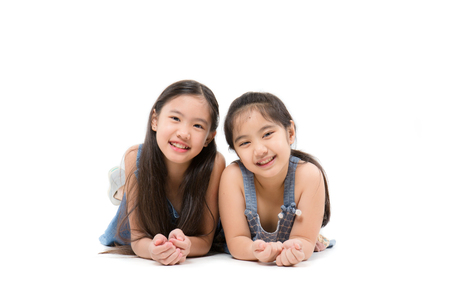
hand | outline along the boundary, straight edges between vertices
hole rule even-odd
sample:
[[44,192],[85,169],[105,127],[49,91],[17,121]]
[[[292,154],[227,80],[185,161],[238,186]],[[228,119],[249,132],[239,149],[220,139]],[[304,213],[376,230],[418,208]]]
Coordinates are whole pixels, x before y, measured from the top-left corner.
[[254,255],[259,261],[264,262],[273,262],[280,253],[281,253],[282,249],[282,243],[280,242],[273,242],[267,243],[262,240],[257,240],[252,243],[252,251]]
[[326,249],[326,247],[322,242],[318,241],[316,241],[315,247],[314,251],[317,252],[318,252],[322,251]]
[[279,266],[291,266],[296,264],[302,261],[305,257],[305,255],[302,248],[302,242],[296,239],[292,239],[285,241],[283,244],[283,249],[276,259],[276,264]]
[[149,251],[152,259],[164,265],[173,265],[179,262],[182,256],[180,249],[176,248],[172,242],[169,242],[165,236],[161,234],[157,234],[153,239],[149,247]]
[[174,229],[169,235],[169,242],[171,242],[176,248],[180,250],[180,252],[182,255],[179,261],[179,263],[181,263],[185,261],[187,256],[190,252],[191,242],[189,238],[179,229]]

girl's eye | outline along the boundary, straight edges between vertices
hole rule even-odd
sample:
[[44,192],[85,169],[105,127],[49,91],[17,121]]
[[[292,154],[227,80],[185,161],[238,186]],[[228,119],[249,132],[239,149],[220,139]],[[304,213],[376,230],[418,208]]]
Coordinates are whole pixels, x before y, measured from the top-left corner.
[[248,142],[244,142],[240,144],[239,143],[239,147],[244,146],[250,143]]
[[273,134],[275,132],[269,132],[265,134],[264,133],[263,138],[264,138],[269,136]]
[[199,124],[195,124],[194,127],[196,128],[203,129],[203,126]]
[[173,116],[169,118],[173,119],[175,121],[179,121],[181,120],[177,117]]

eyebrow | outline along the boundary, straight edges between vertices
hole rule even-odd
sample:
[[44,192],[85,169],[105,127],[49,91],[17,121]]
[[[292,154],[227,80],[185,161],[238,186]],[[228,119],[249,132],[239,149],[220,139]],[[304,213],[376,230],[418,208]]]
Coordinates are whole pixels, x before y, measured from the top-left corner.
[[[205,123],[203,124],[208,125],[208,123],[205,119],[201,118],[194,118],[193,121]],[[183,117],[185,117],[185,115],[179,111],[175,109],[173,109],[168,112],[173,113],[174,113],[178,114]]]
[[[267,125],[265,126],[264,126],[258,130],[258,132],[262,132],[270,128],[276,127],[273,125]],[[234,141],[234,143],[236,143],[241,139],[247,138],[247,135],[240,135],[242,136],[238,136]]]

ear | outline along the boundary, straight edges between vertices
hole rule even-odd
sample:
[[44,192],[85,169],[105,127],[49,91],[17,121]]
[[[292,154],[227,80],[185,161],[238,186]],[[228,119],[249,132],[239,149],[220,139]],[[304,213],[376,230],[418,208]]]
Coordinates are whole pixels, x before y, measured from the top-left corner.
[[209,133],[208,137],[205,142],[204,147],[207,147],[209,143],[213,140],[216,134],[216,131]]
[[157,130],[157,119],[156,110],[154,109],[152,113],[151,120],[151,122],[152,130],[156,132]]
[[293,121],[291,119],[290,122],[291,124],[287,131],[288,135],[289,144],[292,145],[295,141],[295,125]]

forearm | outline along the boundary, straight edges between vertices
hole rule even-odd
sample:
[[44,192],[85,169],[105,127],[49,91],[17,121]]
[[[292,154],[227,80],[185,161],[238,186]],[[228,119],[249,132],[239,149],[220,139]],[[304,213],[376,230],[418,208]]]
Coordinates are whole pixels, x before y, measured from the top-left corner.
[[148,238],[142,238],[142,239],[132,242],[131,245],[133,252],[139,257],[148,259],[152,259],[150,251],[150,244],[152,243],[152,239]]
[[190,251],[188,255],[188,257],[194,257],[203,256],[207,254],[211,248],[212,244],[212,238],[205,236],[200,237],[198,236],[189,236],[188,238],[190,239],[191,243]]
[[255,256],[253,251],[252,248],[253,241],[248,237],[244,236],[239,236],[231,239],[228,241],[227,239],[227,246],[232,256],[237,259],[250,261],[254,261],[258,260]]

